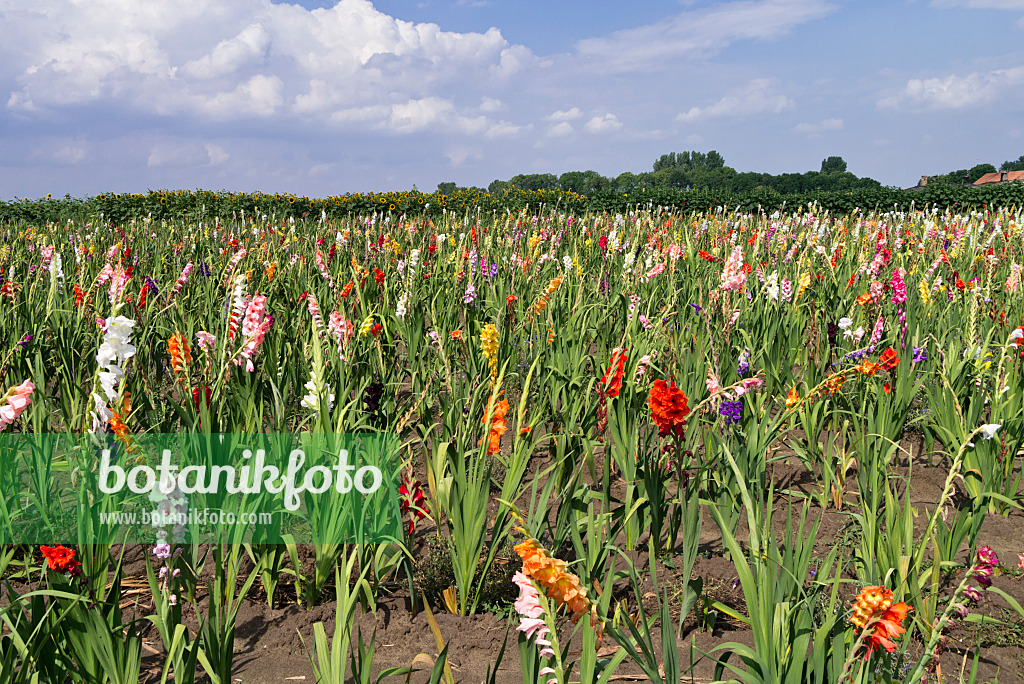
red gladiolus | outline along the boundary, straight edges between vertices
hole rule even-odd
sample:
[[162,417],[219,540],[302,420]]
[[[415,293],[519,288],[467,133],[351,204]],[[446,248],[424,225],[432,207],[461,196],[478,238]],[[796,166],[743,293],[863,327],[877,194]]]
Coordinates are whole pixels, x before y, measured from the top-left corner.
[[79,573],[80,563],[74,559],[75,551],[59,545],[54,547],[44,545],[40,547],[43,555],[47,562],[50,569],[58,573],[75,575]]
[[410,536],[414,533],[415,521],[424,519],[429,512],[427,501],[422,485],[419,481],[407,476],[400,487],[399,493],[402,497],[400,507],[403,515],[409,515],[408,532]]
[[[200,388],[197,387],[192,390],[193,401],[196,412],[200,411]],[[212,400],[212,392],[209,385],[205,385],[203,389],[205,392],[205,402],[207,407],[209,407]]]
[[601,383],[606,389],[605,393],[609,397],[615,397],[619,395],[621,389],[625,363],[628,359],[626,352],[628,350],[616,350],[612,355],[609,368],[601,379]]
[[897,356],[895,351],[891,346],[884,351],[880,357],[880,366],[883,370],[890,371],[894,370],[897,365],[899,364],[900,360]]
[[650,391],[648,402],[652,419],[659,428],[660,435],[665,436],[669,434],[682,435],[685,426],[686,418],[690,411],[685,393],[677,387],[674,381],[670,385],[661,380],[656,380]]

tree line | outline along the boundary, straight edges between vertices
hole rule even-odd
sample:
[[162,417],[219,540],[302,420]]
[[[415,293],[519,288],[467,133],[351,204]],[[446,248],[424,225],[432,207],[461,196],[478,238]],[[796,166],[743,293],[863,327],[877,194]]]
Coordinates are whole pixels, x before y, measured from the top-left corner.
[[[626,171],[614,177],[606,177],[593,170],[565,172],[559,175],[548,173],[518,174],[506,180],[493,180],[487,188],[466,188],[498,194],[513,188],[531,191],[546,190],[589,194],[606,191],[628,194],[648,190],[703,190],[713,192],[740,193],[772,191],[784,194],[799,194],[808,192],[882,188],[881,184],[874,179],[857,176],[847,171],[847,163],[840,156],[831,156],[823,160],[819,170],[800,173],[773,174],[753,172],[740,172],[726,165],[723,156],[714,149],[709,152],[691,151],[664,154],[655,161],[651,171],[637,173]],[[438,184],[438,192],[450,195],[461,189],[454,182]]]

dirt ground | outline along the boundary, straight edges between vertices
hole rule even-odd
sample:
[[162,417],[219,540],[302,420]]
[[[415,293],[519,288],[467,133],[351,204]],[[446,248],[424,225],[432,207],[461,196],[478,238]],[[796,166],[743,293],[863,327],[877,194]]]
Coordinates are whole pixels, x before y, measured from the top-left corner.
[[[323,621],[329,638],[333,632],[335,604],[331,601],[307,610],[290,601],[287,587],[279,590],[279,607],[271,608],[255,588],[238,613],[234,682],[252,684],[315,681],[309,657],[315,623]],[[448,661],[456,682],[484,682],[507,635],[507,648],[494,676],[496,684],[517,684],[522,681],[514,626],[509,617],[487,613],[464,617],[449,614],[439,600],[432,610],[448,651]],[[976,611],[1007,621],[1007,626],[959,626],[949,635],[941,661],[944,681],[958,681],[970,671],[976,644],[982,643],[979,682],[1024,682],[1024,619],[1008,611],[1000,598],[987,594]],[[439,651],[424,610],[412,611],[408,590],[396,584],[392,594],[380,597],[376,614],[360,614],[356,622],[366,641],[375,634],[376,648],[373,670],[412,665],[422,653],[433,660]],[[709,682],[714,672],[714,660],[705,656],[725,641],[753,645],[750,632],[740,623],[721,615],[711,630],[699,626],[692,612],[684,624],[678,644],[686,681]],[[1017,554],[1024,551],[1024,514],[1016,510],[1007,516],[988,515],[981,530],[979,544],[993,547],[1006,573],[996,575],[994,584],[1024,604],[1024,574],[1017,570]],[[733,563],[722,555],[722,542],[710,515],[705,515],[700,551],[692,576],[703,578],[707,598],[744,611],[743,597]],[[912,465],[911,498],[918,513],[915,532],[923,534],[925,509],[933,508],[948,473],[946,464],[927,465],[922,458]],[[830,509],[822,513],[815,553],[824,556],[849,525],[849,509],[841,512]],[[812,492],[814,486],[795,458],[791,464],[779,463],[772,475],[780,491]],[[159,636],[153,631],[145,639],[151,653],[144,681],[159,681]],[[642,671],[627,659],[617,670],[611,681],[643,681]],[[777,494],[775,524],[783,527],[788,496]],[[417,529],[417,551],[425,553],[423,541],[437,533],[429,524]],[[665,582],[682,583],[685,579],[659,563],[658,576]],[[141,559],[127,564],[128,574],[141,574]],[[605,638],[602,655],[610,655],[617,645]],[[427,669],[412,675],[412,682],[427,682]],[[851,509],[856,511],[856,493],[847,496]],[[921,653],[922,643],[912,644],[911,652]],[[570,634],[572,625],[566,620],[563,634]],[[570,645],[570,653],[579,653],[579,643]],[[822,512],[812,505],[812,518]],[[904,466],[896,470],[904,476],[908,469]],[[417,667],[427,667],[422,657]]]
[[[284,578],[271,609],[257,581],[239,611],[236,624],[233,683],[262,684],[316,681],[310,661],[314,623],[323,622],[329,639],[334,627],[335,603],[330,597],[310,609],[297,606],[293,589]],[[522,681],[515,627],[506,607],[504,615],[486,613],[464,617],[448,614],[442,601],[434,601],[431,608],[444,641],[448,646],[448,660],[455,682],[485,682],[488,670],[496,667],[495,684],[518,684]],[[963,624],[950,633],[941,661],[944,681],[957,681],[970,670],[976,644],[981,643],[979,682],[1024,682],[1024,619],[1008,610],[1000,597],[987,595],[975,610],[1007,622],[1001,626],[974,626]],[[356,625],[366,641],[375,636],[376,648],[373,670],[414,665],[424,669],[410,677],[417,684],[428,681],[427,658],[435,659],[440,651],[423,608],[413,611],[407,586],[400,582],[388,586],[390,592],[379,597],[376,614],[359,614]],[[692,611],[684,623],[678,645],[686,681],[709,682],[714,674],[714,659],[705,656],[727,641],[753,645],[750,631],[721,613],[711,629],[698,623]],[[1024,513],[1015,510],[1006,516],[989,515],[982,526],[978,544],[991,546],[1001,561],[1001,571],[993,584],[1024,604],[1024,573],[1017,569],[1017,554],[1024,552]],[[705,512],[699,553],[692,576],[703,578],[705,597],[744,612],[745,608],[734,564],[722,555],[722,539],[710,515]],[[949,470],[947,462],[929,466],[923,457],[914,459],[909,491],[916,511],[915,532],[923,535],[926,510],[933,509]],[[796,458],[776,464],[771,473],[777,489],[774,523],[781,534],[791,493],[815,494],[816,485]],[[847,533],[851,511],[857,511],[855,485],[847,485],[847,510],[810,508],[812,519],[821,515],[814,554],[823,556]],[[127,615],[146,616],[151,610],[142,549],[136,547],[125,553],[125,587],[134,587],[123,603]],[[144,637],[142,682],[159,682],[163,663],[161,638],[146,620],[141,622]],[[431,523],[418,526],[414,551],[422,561],[428,551],[427,541],[438,533]],[[611,681],[643,681],[642,670],[627,659],[616,671]],[[682,586],[687,579],[656,560],[660,586]],[[646,592],[652,590],[645,552],[636,556]],[[606,637],[600,654],[609,656],[617,646]],[[193,631],[198,626],[194,614],[186,607],[185,620]],[[503,661],[496,661],[506,635],[508,639]],[[561,635],[570,634],[572,625],[566,619]],[[911,653],[921,653],[922,643],[911,644]],[[569,654],[579,653],[580,643],[572,643]],[[200,610],[206,604],[200,579]],[[741,524],[737,537],[742,544],[746,538]],[[903,477],[909,469],[904,465],[895,469]],[[672,615],[678,615],[679,605],[676,597]]]

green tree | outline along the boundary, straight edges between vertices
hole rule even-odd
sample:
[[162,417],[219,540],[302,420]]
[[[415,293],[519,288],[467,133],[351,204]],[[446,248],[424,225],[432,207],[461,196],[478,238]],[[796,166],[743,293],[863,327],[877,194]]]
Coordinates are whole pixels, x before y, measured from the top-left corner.
[[699,169],[713,170],[724,167],[724,158],[717,151],[713,150],[705,154],[697,151],[689,151],[662,155],[653,165],[653,171],[658,172],[668,170],[677,169],[687,173]]
[[490,194],[494,195],[499,194],[509,187],[509,183],[507,181],[503,181],[496,179],[489,184],[487,189]]
[[558,178],[552,174],[518,174],[509,179],[509,184],[524,190],[558,190]]
[[1006,161],[1000,166],[999,171],[1019,171],[1024,170],[1024,155],[1022,155],[1015,161]]
[[443,182],[438,184],[436,192],[439,194],[454,195],[457,189],[456,183],[452,182]]
[[827,174],[839,172],[840,173],[847,171],[847,162],[840,156],[830,156],[822,161],[821,166],[820,173]]
[[997,171],[996,167],[991,164],[985,163],[976,165],[968,171],[969,182],[973,183],[979,179],[984,175],[989,173],[993,173]]
[[584,172],[580,171],[571,171],[561,174],[558,178],[558,184],[561,189],[565,191],[571,191],[580,193],[585,192],[585,188],[586,178]]

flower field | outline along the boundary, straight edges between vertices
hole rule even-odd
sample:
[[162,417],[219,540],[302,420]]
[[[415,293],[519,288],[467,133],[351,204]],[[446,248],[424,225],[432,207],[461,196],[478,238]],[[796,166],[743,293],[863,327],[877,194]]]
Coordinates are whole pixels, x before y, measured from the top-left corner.
[[[649,206],[631,212],[570,214],[537,207],[507,213],[375,214],[294,221],[256,211],[203,222],[147,219],[111,224],[95,214],[44,225],[17,220],[0,226],[0,437],[0,542],[0,682],[275,681],[585,682],[638,681],[843,682],[1024,681],[1024,519],[1021,457],[1024,453],[1024,220],[1019,210],[862,212],[836,217],[812,204],[792,213],[684,212]],[[342,536],[307,475],[298,522],[265,536],[209,536],[205,522],[145,526],[130,545],[97,536],[107,464],[89,449],[21,455],[15,438],[46,435],[111,445],[118,468],[154,463],[153,439],[246,435],[273,441],[288,436],[387,435],[385,478],[396,525],[383,537]],[[148,499],[167,514],[197,506],[179,482],[177,489]],[[263,499],[276,513],[288,508],[288,493]]]

